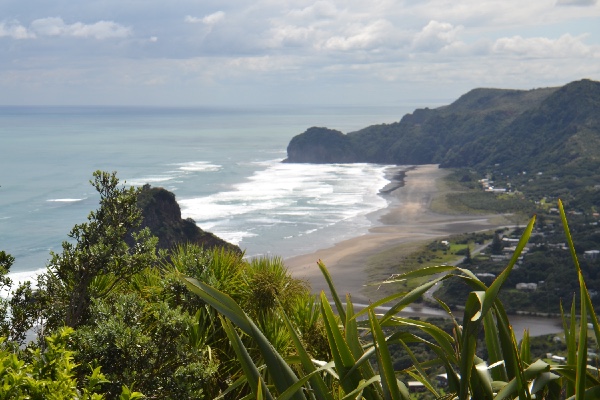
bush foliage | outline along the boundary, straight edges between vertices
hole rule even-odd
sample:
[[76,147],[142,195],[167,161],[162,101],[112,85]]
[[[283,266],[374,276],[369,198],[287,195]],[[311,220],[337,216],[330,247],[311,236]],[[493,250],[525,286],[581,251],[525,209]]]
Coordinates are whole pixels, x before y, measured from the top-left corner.
[[[312,295],[307,284],[292,277],[279,257],[265,257],[247,261],[239,252],[223,249],[206,249],[193,245],[181,245],[168,252],[156,252],[154,239],[146,233],[133,235],[133,245],[125,240],[139,221],[130,190],[119,188],[115,174],[97,173],[93,183],[101,195],[100,209],[70,233],[73,241],[63,245],[63,253],[54,255],[47,273],[42,275],[36,287],[26,282],[11,292],[12,296],[0,302],[0,383],[0,398],[62,399],[141,398],[143,392],[148,398],[233,399],[410,399],[407,378],[421,383],[431,398],[446,399],[574,398],[583,399],[600,397],[600,380],[597,368],[588,365],[589,323],[594,337],[600,337],[600,329],[561,204],[560,212],[578,283],[578,295],[563,317],[567,354],[565,364],[559,365],[533,359],[528,334],[517,344],[500,290],[510,281],[516,261],[532,233],[534,217],[527,226],[510,262],[488,286],[466,268],[443,265],[420,269],[397,276],[396,280],[417,279],[421,283],[409,291],[393,294],[361,310],[355,310],[350,296],[341,301],[325,265],[318,262],[331,294]],[[448,313],[451,329],[436,323],[401,317],[400,311],[420,301],[423,294],[439,282],[458,282],[466,284],[463,316],[456,316],[442,300],[437,303]],[[13,283],[6,277],[15,258],[0,251],[0,287],[10,291]],[[445,371],[448,387],[440,388],[434,376]],[[33,328],[39,338],[24,345]],[[376,313],[383,304],[390,305],[382,315]]]
[[[289,323],[288,328],[296,349],[296,355],[293,359],[280,354],[251,318],[232,298],[197,280],[181,275],[180,279],[194,292],[222,315],[221,321],[235,349],[244,373],[239,377],[251,393],[246,398],[310,399],[358,398],[371,399],[410,399],[407,385],[397,377],[400,372],[421,383],[435,399],[571,398],[580,399],[597,398],[600,394],[599,369],[588,365],[588,320],[596,337],[600,337],[600,329],[575,251],[562,205],[559,204],[564,226],[579,282],[579,305],[581,319],[577,319],[574,299],[569,315],[562,313],[568,354],[565,365],[552,365],[540,359],[532,361],[529,337],[526,333],[521,343],[517,343],[504,307],[498,296],[501,288],[510,274],[532,231],[535,218],[527,226],[512,258],[505,270],[488,286],[468,270],[451,266],[430,267],[404,274],[397,279],[430,276],[428,282],[407,293],[396,293],[356,313],[349,295],[342,304],[325,266],[318,263],[331,289],[332,300],[321,293],[320,308],[331,352],[331,359],[315,360],[309,355],[298,331]],[[453,333],[449,334],[434,324],[398,316],[398,312],[415,302],[425,292],[439,282],[451,279],[463,280],[470,288],[462,319],[455,317],[443,302],[439,302],[454,321]],[[410,366],[399,371],[394,368],[390,351],[391,345],[400,345],[412,361]],[[425,344],[438,357],[420,361],[411,349],[413,343]],[[448,382],[447,391],[441,391],[428,371],[440,367],[445,371]],[[248,351],[235,327],[255,341],[252,345],[258,348],[262,357],[258,360],[248,356]],[[479,335],[484,335],[487,359],[476,356]],[[386,303],[393,304],[384,315],[375,315],[376,307]],[[338,317],[334,313],[330,303],[335,305]],[[361,316],[368,316],[368,321],[361,321]],[[288,323],[287,315],[283,313],[282,318]]]

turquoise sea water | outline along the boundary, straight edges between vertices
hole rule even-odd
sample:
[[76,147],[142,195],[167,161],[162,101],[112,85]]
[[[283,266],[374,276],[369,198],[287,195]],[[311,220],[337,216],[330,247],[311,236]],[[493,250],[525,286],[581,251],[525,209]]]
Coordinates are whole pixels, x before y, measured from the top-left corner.
[[45,266],[50,251],[60,251],[60,245],[74,224],[84,222],[88,213],[97,207],[98,197],[89,183],[94,170],[117,171],[120,179],[130,185],[152,184],[175,192],[184,217],[193,217],[200,227],[242,247],[247,255],[276,254],[285,258],[327,247],[340,240],[364,232],[371,222],[364,216],[386,206],[386,200],[377,193],[387,182],[384,177],[385,166],[365,164],[351,165],[311,165],[281,164],[289,139],[311,126],[325,126],[347,132],[372,124],[397,121],[414,106],[373,108],[237,108],[38,107],[0,107],[0,248],[17,258],[12,272],[16,279],[23,279]]

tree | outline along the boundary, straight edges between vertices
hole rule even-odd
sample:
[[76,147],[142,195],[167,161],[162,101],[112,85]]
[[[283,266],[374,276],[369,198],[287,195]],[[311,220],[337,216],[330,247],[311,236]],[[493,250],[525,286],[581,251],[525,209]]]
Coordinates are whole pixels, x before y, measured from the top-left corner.
[[[87,223],[75,225],[68,236],[75,241],[63,241],[61,254],[51,253],[52,257],[47,272],[41,276],[39,283],[44,290],[50,304],[47,322],[51,327],[63,324],[72,327],[80,326],[87,318],[92,298],[102,298],[109,294],[117,284],[156,262],[156,238],[152,237],[148,230],[142,230],[137,233],[130,233],[140,226],[142,217],[136,203],[139,189],[119,187],[119,181],[114,173],[97,171],[93,174],[94,180],[90,182],[100,195],[100,207],[89,214]],[[124,240],[129,233],[133,235],[134,245],[130,247]]]
[[498,255],[502,253],[503,246],[502,241],[497,231],[494,235],[491,245],[491,253],[495,255]]
[[[98,366],[87,371],[80,383],[76,378],[76,370],[77,364],[73,361],[74,352],[69,349],[69,342],[73,334],[72,328],[63,327],[52,335],[46,338],[44,349],[31,349],[26,353],[10,346],[0,337],[0,379],[3,383],[0,387],[0,399],[67,399],[100,400],[105,398],[103,387],[108,382]],[[132,392],[129,387],[123,385],[119,388],[120,400],[141,399],[145,397],[139,392]]]
[[29,281],[19,284],[16,290],[13,290],[13,283],[8,275],[10,268],[14,262],[14,257],[4,251],[0,251],[0,291],[3,295],[0,299],[0,336],[4,337],[10,342],[15,342],[18,344],[23,344],[26,338],[27,331],[33,327],[42,304],[37,301],[35,290],[34,292]]
[[[9,291],[12,285],[12,280],[7,276],[14,261],[14,257],[4,251],[0,251],[0,291],[5,292]],[[9,301],[3,297],[0,297],[0,335],[4,336],[8,336],[10,328],[10,325],[8,321],[9,315]]]
[[[123,384],[133,386],[150,398],[180,399],[203,399],[212,398],[208,389],[219,385],[216,379],[219,357],[211,358],[211,351],[216,353],[215,349],[208,346],[206,342],[210,334],[210,320],[206,324],[199,315],[190,315],[179,307],[170,307],[167,301],[162,301],[152,296],[146,299],[147,292],[160,289],[156,288],[143,288],[142,292],[121,293],[120,289],[104,299],[94,299],[90,311],[90,319],[86,325],[78,328],[73,335],[72,346],[78,351],[74,361],[83,366],[99,366],[109,382],[104,385],[108,398],[120,394]],[[155,268],[142,272],[151,275],[161,275]],[[90,368],[81,368],[83,372]]]
[[473,260],[472,261],[471,249],[470,251],[470,246],[467,245],[465,253],[465,257],[463,261],[466,264],[471,264]]

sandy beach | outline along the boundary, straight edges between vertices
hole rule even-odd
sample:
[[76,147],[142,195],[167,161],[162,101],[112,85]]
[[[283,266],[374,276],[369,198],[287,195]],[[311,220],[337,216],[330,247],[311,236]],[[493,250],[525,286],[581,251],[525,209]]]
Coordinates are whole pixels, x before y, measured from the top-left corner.
[[[375,217],[374,225],[367,234],[343,241],[330,248],[319,250],[313,253],[294,257],[284,261],[294,277],[307,280],[315,293],[327,289],[326,284],[317,265],[319,259],[323,261],[329,270],[340,294],[350,293],[355,302],[368,302],[376,300],[377,295],[367,295],[364,289],[366,285],[381,282],[381,276],[375,279],[368,266],[367,260],[374,255],[404,243],[421,242],[454,234],[493,229],[501,226],[496,215],[447,215],[434,212],[431,206],[433,198],[445,194],[441,181],[449,172],[434,165],[421,165],[407,171],[402,186],[391,191],[388,195],[392,197],[389,207]],[[385,271],[387,277],[396,271]]]

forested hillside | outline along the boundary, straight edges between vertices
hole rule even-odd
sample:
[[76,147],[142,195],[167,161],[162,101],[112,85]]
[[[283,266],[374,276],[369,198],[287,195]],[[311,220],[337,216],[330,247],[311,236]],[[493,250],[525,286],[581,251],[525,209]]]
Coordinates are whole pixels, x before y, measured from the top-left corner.
[[288,162],[328,163],[333,162],[367,162],[393,164],[417,164],[436,163],[443,167],[473,167],[481,170],[500,164],[506,173],[528,170],[567,174],[574,168],[599,169],[598,152],[600,148],[600,82],[580,80],[561,87],[528,90],[474,89],[449,105],[435,109],[418,109],[395,123],[370,126],[347,134],[325,128],[312,128],[292,139],[288,147]]
[[181,276],[211,285],[232,298],[253,318],[278,351],[291,357],[294,353],[293,344],[283,318],[284,312],[292,321],[294,331],[302,334],[308,350],[316,358],[328,359],[330,355],[320,317],[316,312],[316,300],[306,283],[291,276],[279,257],[262,257],[247,261],[238,247],[227,243],[209,233],[190,228],[191,221],[181,220],[180,211],[173,194],[161,188],[127,188],[121,185],[115,173],[97,171],[91,183],[100,195],[99,208],[90,212],[86,222],[75,225],[62,245],[62,251],[53,253],[46,269],[33,282],[15,283],[7,276],[16,258],[0,249],[0,290],[11,295],[0,300],[0,399],[21,399],[215,399],[233,386],[229,398],[243,398],[249,389],[231,384],[244,374],[220,319],[200,298],[187,290]]

